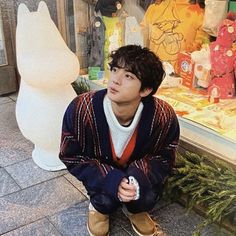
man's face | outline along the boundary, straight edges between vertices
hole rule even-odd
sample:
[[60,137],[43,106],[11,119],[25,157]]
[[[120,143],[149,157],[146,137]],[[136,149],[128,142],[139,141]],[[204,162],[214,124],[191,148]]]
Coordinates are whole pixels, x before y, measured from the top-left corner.
[[129,72],[122,68],[114,67],[113,67],[112,71],[111,69],[110,79],[108,82],[108,87],[107,85],[108,93],[107,91],[108,96],[111,100],[112,101],[118,103],[130,103],[134,101],[139,101],[143,95],[143,92],[140,91],[141,87],[141,82],[133,73]]

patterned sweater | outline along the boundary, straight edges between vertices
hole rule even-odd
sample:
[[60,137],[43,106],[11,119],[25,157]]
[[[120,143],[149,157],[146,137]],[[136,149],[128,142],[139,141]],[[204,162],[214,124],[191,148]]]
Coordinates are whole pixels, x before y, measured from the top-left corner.
[[95,92],[90,92],[80,95],[73,100],[68,107],[64,115],[62,133],[60,152],[59,157],[67,167],[69,172],[82,182],[91,196],[95,192],[105,193],[117,198],[118,187],[123,177],[134,176],[138,182],[140,187],[140,195],[149,193],[151,191],[156,191],[161,193],[164,181],[170,172],[175,160],[176,150],[179,138],[179,126],[177,118],[172,107],[165,102],[155,97],[146,98],[142,101],[144,106],[138,126],[136,144],[132,153],[125,166],[121,167],[117,165],[112,156],[112,150],[110,142],[110,134],[103,107],[103,100],[106,93],[106,89]]

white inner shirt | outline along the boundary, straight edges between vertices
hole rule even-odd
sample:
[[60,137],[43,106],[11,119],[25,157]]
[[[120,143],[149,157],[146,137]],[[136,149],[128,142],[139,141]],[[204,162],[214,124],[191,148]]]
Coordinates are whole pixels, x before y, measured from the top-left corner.
[[118,158],[120,158],[121,157],[126,146],[130,140],[133,134],[140,119],[143,108],[143,104],[141,101],[133,119],[130,125],[127,127],[122,126],[118,121],[112,109],[111,101],[108,97],[107,95],[106,95],[103,102],[103,106],[106,118],[110,131],[115,153]]

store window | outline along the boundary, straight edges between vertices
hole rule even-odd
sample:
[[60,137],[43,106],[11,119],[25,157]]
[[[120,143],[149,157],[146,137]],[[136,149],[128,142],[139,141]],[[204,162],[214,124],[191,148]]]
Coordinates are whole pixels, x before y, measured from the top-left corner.
[[[70,41],[71,48],[77,55],[82,66],[82,74],[87,74],[93,82],[104,87],[108,78],[108,56],[110,52],[120,46],[133,43],[147,46],[163,60],[167,75],[156,95],[170,103],[178,115],[182,127],[182,139],[206,150],[223,158],[236,162],[236,155],[234,151],[236,147],[236,114],[235,81],[234,76],[227,80],[231,87],[231,91],[224,95],[224,87],[220,93],[213,85],[211,76],[210,53],[210,46],[217,38],[202,27],[206,19],[203,1],[190,1],[186,0],[166,1],[157,0],[153,1],[138,1],[134,0],[124,1],[108,1],[104,0],[94,1],[79,1],[67,0],[71,10],[67,12],[69,19],[74,13],[74,22],[70,20],[70,34],[74,31],[75,39]],[[228,9],[220,7],[226,11],[221,13],[224,17]]]

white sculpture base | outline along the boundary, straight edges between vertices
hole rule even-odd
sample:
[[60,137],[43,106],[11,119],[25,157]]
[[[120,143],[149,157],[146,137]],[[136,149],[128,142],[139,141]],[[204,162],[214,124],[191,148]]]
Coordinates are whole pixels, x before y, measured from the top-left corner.
[[57,156],[58,156],[58,151],[50,150],[45,150],[39,147],[35,146],[35,147],[32,153],[32,158],[35,163],[41,168],[48,171],[56,171],[64,169],[66,169],[66,166],[61,162]]
[[63,116],[67,106],[69,103],[76,95],[71,85],[63,87],[62,89],[54,89],[54,91],[44,91],[28,86],[22,79],[16,105],[16,118],[20,129],[24,137],[31,141],[34,145],[34,149],[32,153],[32,157],[35,163],[42,169],[50,171],[57,171],[66,168],[59,158],[60,144],[62,121]]

